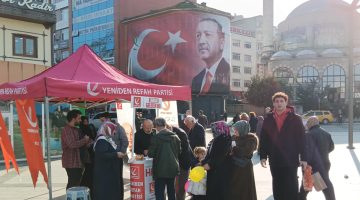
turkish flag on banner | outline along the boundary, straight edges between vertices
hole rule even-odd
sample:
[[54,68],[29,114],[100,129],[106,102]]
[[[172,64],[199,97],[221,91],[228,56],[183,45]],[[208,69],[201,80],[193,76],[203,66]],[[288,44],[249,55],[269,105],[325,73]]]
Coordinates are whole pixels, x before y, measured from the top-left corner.
[[[138,79],[156,83],[174,85],[191,85],[193,77],[205,68],[205,63],[200,58],[198,54],[198,49],[196,43],[196,29],[200,20],[204,18],[215,18],[222,26],[225,33],[226,41],[229,41],[230,20],[226,17],[214,15],[208,13],[204,13],[188,11],[180,11],[172,13],[155,16],[129,23],[127,30],[127,46],[123,45],[128,51],[128,65],[130,73]],[[224,56],[228,61],[230,55],[228,42],[225,47]]]
[[13,166],[19,175],[19,173],[18,166],[16,162],[16,159],[14,153],[8,133],[4,120],[0,111],[0,146],[3,153],[3,154],[5,165],[7,171],[7,173],[10,168],[10,161],[11,161]]
[[26,156],[29,168],[31,174],[34,187],[36,186],[39,170],[43,174],[44,180],[48,184],[48,179],[44,163],[39,131],[38,121],[36,117],[35,106],[34,100],[25,99],[27,100],[16,100],[16,106],[20,123],[21,132],[22,132],[24,147]]

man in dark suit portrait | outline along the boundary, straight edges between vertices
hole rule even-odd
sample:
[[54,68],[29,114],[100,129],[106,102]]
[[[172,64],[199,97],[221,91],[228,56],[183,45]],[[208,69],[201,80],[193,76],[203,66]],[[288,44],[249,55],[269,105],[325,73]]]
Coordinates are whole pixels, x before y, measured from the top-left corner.
[[197,27],[196,34],[196,45],[198,53],[200,57],[206,64],[206,68],[193,78],[192,83],[192,90],[193,94],[197,94],[204,95],[210,93],[229,93],[229,89],[230,75],[229,76],[230,66],[228,62],[223,58],[223,54],[225,39],[225,34],[222,29],[222,25],[216,20],[212,18],[203,18],[199,23]]

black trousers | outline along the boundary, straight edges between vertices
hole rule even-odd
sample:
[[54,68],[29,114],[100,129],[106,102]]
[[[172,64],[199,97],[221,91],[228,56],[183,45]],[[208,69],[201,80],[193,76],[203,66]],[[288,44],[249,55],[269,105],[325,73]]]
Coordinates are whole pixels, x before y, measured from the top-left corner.
[[274,200],[297,200],[298,196],[299,187],[298,184],[297,167],[284,167],[270,166],[270,168],[272,176],[272,180],[273,194]]
[[188,179],[189,174],[189,170],[187,170],[180,168],[180,173],[175,179],[175,186],[176,200],[185,200],[186,192],[184,187]]
[[90,195],[92,199],[94,198],[93,189],[93,168],[94,163],[86,163],[85,166],[85,170],[84,170],[80,185],[83,186],[88,187],[90,190]]
[[82,180],[83,169],[81,168],[66,168],[66,170],[68,177],[68,182],[66,188],[67,189],[72,188],[70,187],[80,186],[81,178]]
[[123,159],[121,158],[119,162],[120,162],[119,167],[120,165],[119,171],[120,169],[120,190],[119,188],[120,196],[120,200],[123,200],[124,198],[124,188],[123,173]]

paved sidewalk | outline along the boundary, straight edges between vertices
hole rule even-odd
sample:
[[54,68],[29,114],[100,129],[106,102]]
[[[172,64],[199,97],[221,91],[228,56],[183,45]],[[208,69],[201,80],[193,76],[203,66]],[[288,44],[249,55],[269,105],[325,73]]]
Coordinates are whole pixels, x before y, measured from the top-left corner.
[[[334,185],[336,196],[338,200],[358,200],[360,196],[360,140],[359,142],[360,133],[355,133],[355,149],[349,150],[344,142],[347,137],[347,133],[343,132],[331,133],[336,144],[335,149],[330,155],[330,157],[332,164],[330,172],[330,177]],[[36,188],[33,187],[28,167],[25,166],[20,168],[20,175],[17,175],[14,170],[9,171],[7,174],[5,170],[0,170],[0,198],[6,200],[43,200],[48,199],[48,191],[44,182],[41,174],[39,174],[39,180]],[[271,184],[271,176],[269,168],[262,168],[259,163],[259,156],[254,156],[253,160],[254,164],[254,168],[258,198],[260,200],[273,200]],[[67,176],[65,171],[61,166],[61,160],[57,160],[52,162],[53,199],[58,200],[65,200],[65,188],[67,180]],[[129,177],[129,171],[128,167],[124,167],[125,187],[125,195],[126,199],[130,199]],[[308,200],[324,200],[323,193],[313,191],[308,196]],[[211,135],[207,133],[207,142],[210,141]],[[301,173],[299,169],[299,182],[301,179]]]

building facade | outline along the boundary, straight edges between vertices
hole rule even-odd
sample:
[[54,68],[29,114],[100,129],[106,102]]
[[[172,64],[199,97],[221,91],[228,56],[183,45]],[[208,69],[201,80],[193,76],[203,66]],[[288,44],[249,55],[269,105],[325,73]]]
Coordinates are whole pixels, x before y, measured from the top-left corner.
[[53,50],[54,64],[58,63],[62,60],[68,57],[72,51],[70,47],[70,39],[71,37],[69,29],[69,23],[71,18],[69,18],[69,1],[67,0],[55,0],[51,2],[53,3],[55,7],[56,19],[56,23],[54,32],[53,37]]
[[33,1],[29,2],[39,6],[31,9],[22,3],[22,1],[1,1],[0,4],[0,72],[0,83],[9,82],[14,82],[23,80],[41,72],[52,65],[52,61],[51,46],[52,30],[51,26],[56,22],[53,6],[45,2]]
[[54,34],[54,61],[57,63],[69,56],[73,52],[77,50],[81,45],[86,44],[90,46],[103,60],[111,64],[120,68],[120,37],[123,37],[122,32],[123,27],[121,26],[120,21],[127,18],[143,14],[155,9],[159,9],[173,5],[182,1],[183,0],[166,0],[162,1],[152,0],[142,0],[138,1],[124,0],[89,0],[85,1],[81,0],[54,0],[53,3],[56,7],[56,15],[57,17],[56,30]]
[[[279,32],[276,37],[276,51],[271,57],[268,66],[267,75],[275,77],[294,87],[315,82],[320,91],[326,88],[330,88],[334,92],[332,101],[339,102],[346,102],[348,97],[349,74],[349,63],[351,58],[353,60],[354,74],[354,97],[360,99],[360,24],[356,23],[351,24],[350,21],[359,22],[360,16],[357,12],[351,21],[349,13],[351,13],[349,4],[341,0],[321,1],[323,0],[310,0],[295,8],[284,21],[279,24]],[[353,46],[353,57],[350,56],[350,42]],[[351,38],[350,32],[352,32],[354,38]]]
[[257,16],[249,18],[244,18],[241,16],[234,16],[231,22],[231,48],[232,56],[231,83],[231,90],[233,93],[235,98],[243,98],[243,94],[247,91],[247,87],[251,84],[251,77],[258,75],[262,75],[262,71],[259,71],[258,67],[260,60],[260,56],[262,49],[262,16]]

